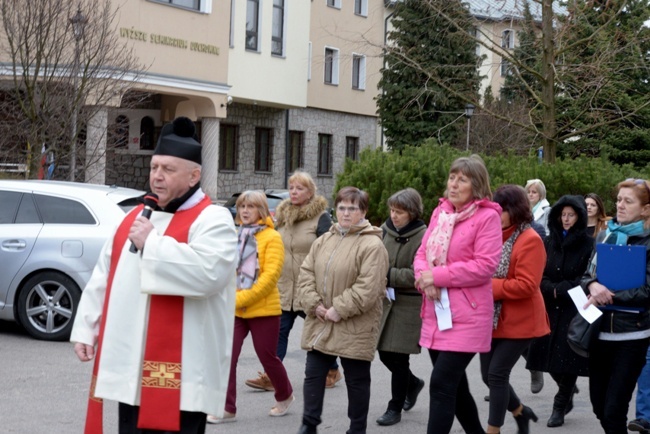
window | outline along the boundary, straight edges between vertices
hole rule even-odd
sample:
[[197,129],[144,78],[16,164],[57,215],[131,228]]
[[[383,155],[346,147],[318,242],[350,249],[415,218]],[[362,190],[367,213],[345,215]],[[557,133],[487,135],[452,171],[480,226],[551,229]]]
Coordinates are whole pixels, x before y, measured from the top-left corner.
[[279,55],[283,55],[284,13],[284,0],[273,0],[273,13],[272,36],[272,54]]
[[17,224],[40,224],[41,222],[40,218],[35,206],[32,194],[24,194],[19,207],[15,222]]
[[505,49],[510,49],[514,47],[514,34],[512,30],[511,29],[507,29],[502,32],[502,42],[501,47]]
[[503,76],[510,75],[511,73],[511,63],[507,60],[502,58],[500,66],[500,75]]
[[21,199],[22,193],[18,192],[4,191],[0,191],[0,201],[3,205],[0,208],[0,224],[12,224],[15,218],[17,209]]
[[259,0],[247,0],[246,30],[246,49],[251,50],[257,51],[258,49],[259,18]]
[[219,171],[237,171],[238,155],[238,126],[230,124],[220,124],[219,163]]
[[341,7],[341,0],[326,0],[327,2],[327,6],[328,6],[340,9]]
[[266,128],[256,128],[255,141],[255,171],[268,172],[272,172],[272,163],[271,159],[272,155],[272,129]]
[[43,223],[48,224],[84,224],[95,225],[96,221],[88,209],[82,204],[76,201],[63,198],[38,194],[34,194],[34,198],[38,209],[43,219]]
[[479,42],[480,38],[480,33],[477,28],[471,28],[469,31],[470,36],[474,38],[475,38],[476,42],[475,54],[479,57],[481,56],[481,46]]
[[332,173],[331,161],[332,147],[331,149],[332,136],[327,134],[318,134],[318,166],[317,171],[318,175],[331,175]]
[[289,134],[290,145],[289,150],[289,172],[294,172],[299,168],[303,167],[303,155],[304,133],[300,131],[290,131]]
[[116,148],[127,148],[129,141],[129,118],[123,115],[120,115],[116,117],[114,126],[113,127],[112,142]]
[[355,0],[354,8],[354,12],[356,15],[367,16],[367,6],[368,0]]
[[324,82],[327,84],[331,84],[338,85],[338,72],[339,54],[339,50],[334,48],[325,48],[324,69]]
[[146,116],[141,119],[140,126],[140,149],[145,150],[153,150],[155,147],[155,143],[154,139],[155,129],[154,121],[150,116]]
[[196,10],[205,13],[211,13],[211,0],[156,0],[156,1],[181,7]]
[[366,61],[365,56],[353,54],[352,71],[352,88],[359,90],[365,90]]
[[359,140],[358,137],[352,137],[348,136],[347,138],[346,136],[346,157],[353,160],[358,160],[358,151],[359,153],[358,144]]

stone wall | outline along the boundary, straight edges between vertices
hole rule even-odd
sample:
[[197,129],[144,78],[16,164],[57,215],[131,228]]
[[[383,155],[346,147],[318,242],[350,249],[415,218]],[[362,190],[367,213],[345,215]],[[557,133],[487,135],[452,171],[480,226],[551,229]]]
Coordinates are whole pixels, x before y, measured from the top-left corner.
[[107,153],[106,170],[106,184],[145,190],[149,190],[149,171],[151,156],[152,152],[141,151],[137,153],[133,153],[123,150],[108,149]]
[[[285,140],[286,110],[239,104],[234,104],[228,108],[228,118],[221,122],[239,125],[239,140],[238,171],[219,171],[219,197],[225,199],[234,193],[250,189],[285,188]],[[303,169],[314,177],[320,193],[329,199],[332,197],[335,181],[335,175],[343,169],[345,158],[346,136],[358,137],[360,150],[369,147],[374,147],[377,142],[377,118],[323,110],[308,108],[306,109],[289,109],[289,131],[304,131]],[[262,173],[254,171],[255,155],[255,127],[273,128],[272,173]],[[318,153],[318,134],[332,134],[332,175],[317,175]]]

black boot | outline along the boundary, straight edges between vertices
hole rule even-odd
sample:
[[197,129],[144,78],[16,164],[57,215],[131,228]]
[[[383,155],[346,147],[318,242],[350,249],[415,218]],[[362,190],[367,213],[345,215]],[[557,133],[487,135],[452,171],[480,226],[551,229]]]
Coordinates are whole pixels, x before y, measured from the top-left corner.
[[297,434],[317,434],[317,428],[313,426],[305,425],[307,424],[302,424]]
[[417,401],[418,396],[425,384],[424,380],[417,378],[417,382],[415,384],[411,384],[404,402],[403,409],[404,411],[408,411],[413,408]]
[[398,424],[401,420],[401,412],[396,411],[391,409],[387,409],[385,413],[376,420],[376,423],[381,426],[388,426]]
[[554,408],[551,416],[548,420],[547,423],[547,427],[558,427],[563,425],[564,423],[565,410]]
[[518,434],[530,434],[529,424],[530,420],[537,422],[538,418],[531,408],[524,405],[521,413],[519,416],[515,416],[515,420],[517,424],[518,428]]
[[572,392],[570,397],[565,408],[564,415],[570,413],[573,408],[573,398],[575,394],[579,393],[579,388],[578,390],[577,386],[574,386],[573,392]]

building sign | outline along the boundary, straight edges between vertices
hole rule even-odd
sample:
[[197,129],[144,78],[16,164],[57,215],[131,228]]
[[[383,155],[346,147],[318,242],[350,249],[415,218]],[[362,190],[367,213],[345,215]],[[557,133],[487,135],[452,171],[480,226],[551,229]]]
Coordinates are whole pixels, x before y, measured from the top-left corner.
[[148,33],[132,28],[119,28],[120,37],[143,42],[147,42],[158,45],[163,45],[175,48],[184,49],[188,49],[192,51],[214,55],[219,55],[219,48],[213,45],[177,38],[159,34]]

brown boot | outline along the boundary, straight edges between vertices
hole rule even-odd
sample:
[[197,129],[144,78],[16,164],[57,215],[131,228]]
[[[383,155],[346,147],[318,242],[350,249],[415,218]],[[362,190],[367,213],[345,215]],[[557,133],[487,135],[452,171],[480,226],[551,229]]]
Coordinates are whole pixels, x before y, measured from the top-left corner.
[[255,379],[249,379],[245,381],[245,384],[250,387],[255,389],[267,391],[274,391],[274,388],[269,378],[266,373],[262,372],[258,372],[259,376]]
[[342,377],[342,374],[341,374],[339,369],[330,369],[328,372],[326,380],[326,388],[331,388],[335,387],[336,383],[340,381]]

